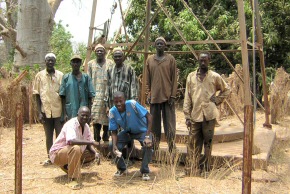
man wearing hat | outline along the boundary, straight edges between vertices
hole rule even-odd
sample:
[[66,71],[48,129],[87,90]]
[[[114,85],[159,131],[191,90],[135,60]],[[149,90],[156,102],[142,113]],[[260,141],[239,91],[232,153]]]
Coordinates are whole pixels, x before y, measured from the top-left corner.
[[107,69],[112,66],[113,66],[113,61],[105,58],[106,52],[105,48],[101,44],[97,44],[94,50],[97,58],[92,60],[88,62],[88,73],[92,80],[93,85],[96,93],[93,103],[91,113],[92,117],[91,115],[94,131],[94,140],[98,142],[100,142],[101,138],[100,133],[101,129],[103,128],[102,140],[107,143],[108,143],[109,139],[108,128],[108,118],[106,112],[106,108],[104,99],[105,97],[105,92],[107,84]]
[[80,107],[84,106],[89,107],[90,111],[91,110],[92,100],[95,95],[95,92],[92,83],[91,79],[88,75],[88,74],[83,73],[80,71],[80,67],[82,63],[82,59],[79,55],[75,55],[70,59],[70,64],[72,68],[72,72],[64,75],[62,81],[59,92],[59,94],[62,99],[62,111],[63,109],[62,121],[66,122],[68,120],[77,116],[77,113]]
[[129,99],[127,100],[133,99],[137,101],[138,101],[138,82],[136,76],[135,70],[129,65],[123,63],[124,59],[124,54],[121,48],[117,47],[113,49],[113,59],[115,63],[114,67],[109,68],[107,72],[107,76],[108,82],[107,80],[106,101],[108,102],[108,106],[107,110],[108,112],[110,108],[114,106],[113,100],[114,93],[118,91],[123,92],[125,96],[125,99]]
[[[33,93],[36,99],[37,108],[38,112],[38,119],[43,125],[45,133],[46,139],[46,144],[47,154],[49,154],[49,151],[53,143],[53,134],[55,129],[56,136],[58,136],[60,132],[62,127],[62,123],[60,121],[62,110],[61,99],[58,92],[62,81],[63,73],[59,71],[54,68],[56,61],[56,56],[52,53],[48,53],[45,57],[46,69],[43,70],[37,73],[34,80],[33,89]],[[49,159],[44,162],[44,165],[50,165],[51,161]]]
[[153,117],[152,130],[154,137],[154,149],[158,150],[161,137],[161,112],[165,134],[167,141],[170,154],[175,147],[176,116],[175,113],[175,100],[177,88],[177,71],[176,62],[173,56],[169,54],[163,53],[166,46],[166,40],[162,37],[160,37],[155,40],[156,54],[149,56],[146,62],[147,79],[148,97],[147,101],[150,105],[150,112]]

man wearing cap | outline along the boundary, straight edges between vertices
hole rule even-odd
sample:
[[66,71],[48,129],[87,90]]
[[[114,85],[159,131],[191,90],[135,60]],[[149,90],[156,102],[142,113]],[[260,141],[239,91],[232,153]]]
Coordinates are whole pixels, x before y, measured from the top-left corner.
[[[43,125],[45,133],[46,139],[46,146],[47,154],[49,154],[49,151],[53,143],[53,134],[55,129],[56,136],[58,136],[60,132],[62,127],[62,123],[60,122],[61,118],[62,108],[61,99],[58,92],[62,81],[63,73],[59,71],[54,68],[56,61],[56,56],[52,53],[48,53],[45,57],[46,69],[43,70],[37,73],[34,80],[33,89],[33,93],[36,99],[37,108],[38,112],[38,119]],[[44,162],[44,165],[50,165],[51,161],[49,159]]]
[[62,99],[62,111],[63,109],[62,121],[66,122],[68,120],[72,118],[77,116],[78,109],[83,106],[87,106],[91,111],[92,100],[95,95],[95,92],[92,83],[91,79],[88,75],[88,74],[83,73],[80,71],[80,67],[82,63],[82,59],[79,55],[75,55],[70,59],[70,64],[72,68],[72,72],[64,75],[62,81],[59,92],[59,94]]
[[104,98],[105,98],[105,94],[107,83],[107,69],[112,66],[113,66],[113,61],[105,58],[106,52],[105,48],[100,44],[97,44],[94,50],[97,58],[92,60],[88,62],[88,73],[92,80],[93,85],[96,93],[93,103],[91,113],[92,117],[91,115],[94,131],[94,140],[98,142],[100,142],[101,138],[100,133],[102,127],[103,129],[102,140],[107,143],[108,143],[109,139],[108,128],[108,118],[106,112],[106,108]]
[[[184,99],[183,109],[186,121],[186,126],[190,129],[187,147],[188,152],[186,168],[186,172],[190,175],[199,174],[201,170],[208,172],[211,168],[211,157],[212,145],[214,133],[214,129],[218,112],[217,108],[230,93],[230,87],[219,74],[213,71],[209,70],[209,66],[211,57],[210,53],[206,52],[200,53],[198,58],[199,62],[199,68],[195,71],[189,74],[186,81],[186,87]],[[204,150],[204,154],[201,157],[202,150]],[[218,95],[215,94],[219,91]]]
[[146,62],[147,79],[148,98],[147,100],[150,104],[150,112],[153,117],[152,131],[154,136],[154,149],[158,150],[161,137],[161,112],[165,134],[169,149],[170,154],[175,147],[176,116],[175,113],[175,100],[177,88],[177,71],[176,62],[173,56],[169,54],[163,53],[166,46],[166,40],[162,37],[160,37],[155,40],[156,54],[149,56]]
[[123,62],[124,58],[124,54],[121,48],[118,47],[113,49],[113,59],[115,63],[116,64],[112,67],[108,69],[107,74],[108,81],[107,82],[106,96],[105,100],[108,102],[108,106],[107,111],[109,111],[109,107],[110,108],[114,106],[113,99],[114,101],[113,96],[116,91],[120,91],[124,93],[126,99],[130,100],[131,99],[138,101],[138,82],[136,76],[135,70],[129,65],[124,64]]

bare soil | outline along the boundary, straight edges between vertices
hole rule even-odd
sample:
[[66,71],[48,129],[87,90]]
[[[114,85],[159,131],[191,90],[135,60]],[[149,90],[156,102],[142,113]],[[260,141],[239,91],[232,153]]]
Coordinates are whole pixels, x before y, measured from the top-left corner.
[[[23,193],[103,193],[154,193],[158,194],[163,193],[242,193],[242,173],[240,169],[234,168],[225,176],[212,176],[208,178],[202,177],[178,177],[183,170],[183,166],[174,167],[164,164],[158,164],[154,163],[150,164],[151,173],[150,174],[151,180],[146,182],[141,180],[141,174],[139,173],[140,161],[136,161],[134,165],[129,168],[129,173],[125,176],[118,178],[112,177],[117,168],[109,159],[103,158],[100,165],[94,164],[82,168],[82,180],[83,188],[78,191],[73,191],[66,186],[67,176],[61,169],[53,165],[46,167],[41,163],[46,160],[45,141],[45,137],[43,127],[39,123],[31,126],[25,125],[23,131]],[[259,170],[252,171],[252,193],[290,193],[290,131],[289,129],[290,117],[288,117],[272,128],[276,131],[277,136],[267,171]],[[15,137],[14,128],[0,128],[0,193],[14,193],[14,187]],[[220,170],[222,174],[222,169],[216,169],[217,174]],[[182,112],[178,111],[179,119]],[[256,125],[262,125],[260,122]]]

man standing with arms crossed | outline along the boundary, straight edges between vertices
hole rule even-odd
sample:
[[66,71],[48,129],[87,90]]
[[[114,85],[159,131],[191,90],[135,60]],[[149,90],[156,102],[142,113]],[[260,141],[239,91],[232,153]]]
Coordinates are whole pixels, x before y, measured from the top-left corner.
[[96,93],[93,102],[91,114],[94,131],[94,140],[100,143],[101,138],[100,133],[100,132],[103,127],[103,133],[102,138],[105,143],[108,143],[109,139],[108,128],[108,118],[106,112],[106,108],[104,98],[105,98],[105,94],[107,83],[107,69],[113,65],[113,62],[110,60],[105,58],[106,52],[105,48],[100,44],[98,44],[95,48],[95,52],[97,59],[94,59],[88,62],[88,75],[91,77],[94,88]]
[[[63,73],[59,71],[54,68],[56,61],[56,56],[52,53],[48,53],[45,57],[46,69],[41,71],[36,74],[33,87],[33,93],[36,98],[36,102],[38,113],[38,119],[43,125],[45,133],[46,139],[46,144],[47,154],[49,154],[49,151],[53,143],[53,134],[55,129],[56,137],[57,137],[61,131],[62,125],[60,119],[61,119],[62,107],[61,99],[59,95],[59,89],[62,81]],[[50,158],[44,162],[44,165],[50,165],[51,163]]]
[[166,136],[170,154],[175,148],[175,139],[176,125],[175,104],[175,100],[177,89],[177,71],[176,62],[173,56],[169,54],[164,53],[166,45],[166,40],[162,37],[160,37],[155,40],[155,45],[157,53],[151,56],[147,60],[146,65],[147,75],[148,97],[147,101],[150,103],[150,112],[154,118],[152,126],[152,130],[154,137],[154,149],[158,150],[161,137],[161,113],[162,115],[164,130]]
[[[217,73],[208,69],[211,57],[209,53],[205,52],[199,54],[199,68],[195,71],[189,74],[187,78],[185,95],[183,109],[186,121],[186,126],[190,129],[189,134],[189,138],[187,150],[188,150],[186,174],[193,175],[199,174],[200,170],[205,170],[207,173],[210,169],[211,161],[212,142],[214,133],[214,129],[218,113],[217,107],[230,93],[230,88],[220,75]],[[204,145],[204,156],[201,157],[202,148]],[[217,97],[216,95],[216,91],[220,91]]]

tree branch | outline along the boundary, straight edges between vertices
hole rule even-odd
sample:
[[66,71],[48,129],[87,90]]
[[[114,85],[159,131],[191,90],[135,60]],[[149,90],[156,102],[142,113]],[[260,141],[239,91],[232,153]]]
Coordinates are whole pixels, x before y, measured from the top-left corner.
[[50,5],[52,11],[53,19],[55,16],[56,12],[60,5],[62,0],[48,0],[48,4]]

